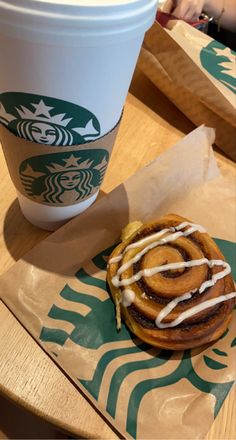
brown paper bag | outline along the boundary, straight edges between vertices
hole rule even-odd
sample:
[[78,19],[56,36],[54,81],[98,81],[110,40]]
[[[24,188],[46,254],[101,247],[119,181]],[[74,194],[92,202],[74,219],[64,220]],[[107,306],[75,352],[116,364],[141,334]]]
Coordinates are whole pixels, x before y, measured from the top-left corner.
[[217,129],[215,144],[234,160],[236,160],[236,100],[235,53],[221,44],[182,21],[178,21],[171,30],[163,29],[156,21],[146,35],[139,59],[138,66],[161,91],[194,123],[198,125],[204,123]]
[[0,296],[13,313],[43,348],[60,366],[122,435],[127,438],[150,439],[189,439],[204,438],[233,384],[235,376],[235,320],[221,339],[207,347],[179,352],[155,349],[133,337],[124,325],[119,333],[116,329],[115,312],[106,284],[106,266],[108,257],[115,243],[119,240],[120,230],[130,221],[136,220],[149,221],[169,212],[174,212],[193,219],[197,223],[203,224],[217,241],[229,262],[233,265],[236,238],[234,193],[231,184],[234,174],[228,166],[226,178],[223,164],[221,176],[210,145],[214,140],[213,130],[200,127],[131,178],[96,203],[92,207],[46,239],[12,267],[0,280]]

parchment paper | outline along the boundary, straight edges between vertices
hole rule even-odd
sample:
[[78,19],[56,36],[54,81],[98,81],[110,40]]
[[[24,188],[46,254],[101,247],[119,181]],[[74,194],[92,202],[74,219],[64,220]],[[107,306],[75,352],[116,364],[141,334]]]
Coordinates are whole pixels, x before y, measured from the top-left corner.
[[105,417],[127,438],[162,439],[189,439],[204,438],[233,384],[236,369],[235,358],[235,318],[226,334],[214,344],[199,349],[176,352],[154,349],[133,338],[125,327],[117,334],[114,307],[107,290],[106,279],[106,263],[112,247],[119,239],[120,231],[129,221],[136,220],[148,221],[171,212],[183,215],[206,227],[211,235],[217,238],[217,242],[232,265],[235,257],[236,226],[235,205],[234,169],[225,162],[220,162],[221,174],[211,147],[214,137],[214,130],[200,127],[187,136],[168,151],[160,155],[157,159],[96,203],[84,213],[70,222],[37,246],[7,272],[0,280],[0,295],[4,302],[38,342],[72,379],[77,387],[83,391]]

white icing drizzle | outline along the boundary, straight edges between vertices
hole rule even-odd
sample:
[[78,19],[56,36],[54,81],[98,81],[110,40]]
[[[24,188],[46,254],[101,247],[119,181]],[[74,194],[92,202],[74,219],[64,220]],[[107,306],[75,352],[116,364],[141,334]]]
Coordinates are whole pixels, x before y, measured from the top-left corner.
[[[235,297],[236,297],[236,292],[232,292],[225,295],[222,295],[216,298],[204,301],[204,302],[197,305],[183,312],[173,321],[169,323],[160,323],[163,318],[163,317],[168,315],[169,311],[167,309],[167,313],[164,313],[164,315],[160,320],[160,314],[158,316],[155,321],[157,327],[162,329],[172,327],[174,327],[178,325],[186,319],[204,310],[222,302],[225,301],[229,300]],[[160,313],[164,312],[165,312],[166,307],[167,307],[173,302],[171,301]],[[187,299],[189,298],[183,298],[184,295],[182,295],[182,300]],[[170,311],[175,307],[174,305]]]
[[[159,240],[153,242],[149,245],[145,247],[126,263],[121,266],[117,272],[117,274],[112,278],[112,282],[115,287],[118,287],[122,284],[119,284],[119,276],[126,270],[141,259],[147,252],[156,247],[176,240],[182,236],[186,236],[191,235],[188,228],[185,232],[178,231],[180,232],[175,232]],[[203,233],[204,228],[200,225],[196,225],[188,222],[184,222],[176,227],[184,229],[188,224],[190,227],[191,233],[198,231]],[[133,248],[140,247],[142,240],[140,240],[137,242],[132,244]],[[119,262],[127,250],[128,246],[123,252],[123,253],[114,258],[120,258]],[[159,236],[168,231],[167,229],[162,229],[164,230],[158,232]],[[109,263],[113,263],[113,259],[109,259]],[[156,234],[153,234],[152,237],[156,239]],[[171,232],[175,228],[170,228]],[[134,279],[134,281],[138,281],[139,277],[138,279]],[[128,285],[127,283],[122,285]]]
[[224,270],[213,275],[211,279],[206,281],[201,285],[199,289],[199,293],[200,293],[204,292],[207,288],[213,286],[218,280],[223,278],[229,274],[230,274],[231,270],[230,265],[226,262],[222,260],[209,260],[207,264],[211,268],[215,266],[221,266],[225,268]]
[[[184,236],[186,237],[197,231],[203,233],[207,232],[202,226],[188,222],[184,222],[175,227],[167,228],[129,245],[124,249],[123,253],[109,260],[109,264],[113,264],[122,260],[124,255],[128,250],[140,247],[151,241],[153,242],[146,246],[131,259],[120,267],[115,275],[112,279],[112,282],[115,287],[126,286],[126,287],[139,280],[144,276],[149,277],[167,270],[172,270],[198,266],[206,264],[211,268],[215,266],[221,266],[224,270],[212,275],[212,279],[203,282],[199,289],[199,294],[203,293],[206,289],[214,285],[219,280],[228,275],[231,271],[229,264],[223,260],[209,260],[206,258],[195,260],[172,263],[141,270],[137,273],[128,279],[120,280],[120,275],[134,264],[138,262],[148,251],[156,247],[178,239],[179,237]],[[164,307],[158,315],[155,321],[156,326],[163,329],[176,326],[186,319],[210,307],[222,302],[236,297],[236,292],[232,292],[226,295],[222,295],[217,298],[210,299],[183,312],[173,321],[169,323],[162,323],[161,321],[181,302],[192,298],[192,294],[198,290],[196,289],[192,291],[185,293],[179,297],[172,300]],[[135,293],[130,289],[124,289],[122,293],[122,306],[129,307],[135,300]],[[166,237],[156,240],[168,232],[171,232]],[[188,226],[190,227],[186,230],[182,232],[180,231]],[[145,296],[142,293],[141,297],[145,298]]]
[[114,264],[119,262],[121,261],[123,256],[121,254],[117,256],[110,259],[108,264],[111,265],[109,264]]
[[220,279],[224,277],[230,273],[231,269],[228,263],[222,260],[209,260],[203,257],[202,259],[186,261],[175,263],[171,263],[160,266],[157,266],[149,269],[145,269],[141,270],[131,277],[123,280],[119,280],[118,275],[112,279],[113,284],[117,287],[124,286],[128,286],[135,282],[139,281],[143,277],[150,277],[158,273],[164,272],[164,271],[180,269],[193,267],[202,265],[207,264],[211,268],[214,266],[223,266],[224,270],[213,275],[211,279],[206,281],[201,285],[199,289],[199,293],[203,293],[208,287],[212,286]]
[[122,298],[121,302],[124,307],[128,307],[134,302],[135,298],[135,293],[130,289],[124,289],[122,292]]
[[205,233],[206,231],[204,227],[200,225],[196,225],[196,224],[185,221],[177,226],[175,226],[175,230],[180,230],[188,226],[190,226],[190,227],[186,232],[186,236],[191,234],[192,233],[196,231],[195,227],[199,228],[197,230],[202,233]]
[[179,302],[190,299],[192,297],[191,292],[188,292],[184,294],[177,298],[176,298],[168,303],[161,311],[158,315],[155,321],[156,326],[160,328],[163,328],[161,322],[178,304]]
[[136,248],[142,245],[160,237],[166,233],[169,232],[175,232],[175,228],[171,227],[172,228],[166,228],[153,234],[142,239],[134,243],[132,243],[126,247],[125,252],[126,252],[131,249]]
[[139,247],[148,242],[153,240],[154,239],[158,238],[166,233],[170,231],[172,232],[176,229],[172,228],[167,228],[158,232],[147,237],[129,245],[124,249],[123,253],[118,255],[119,256],[114,257],[109,260],[109,264],[114,264],[122,260],[123,256],[128,250]]

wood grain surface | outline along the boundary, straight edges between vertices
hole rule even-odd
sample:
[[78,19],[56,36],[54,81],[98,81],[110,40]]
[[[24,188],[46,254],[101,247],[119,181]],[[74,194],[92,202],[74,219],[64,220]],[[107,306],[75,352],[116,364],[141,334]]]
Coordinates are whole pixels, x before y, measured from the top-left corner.
[[[0,392],[9,399],[66,432],[72,433],[75,437],[84,438],[113,439],[119,436],[104,420],[70,381],[44,352],[18,322],[8,309],[0,301]],[[102,186],[102,192],[108,192],[162,152],[169,148],[186,134],[192,130],[193,126],[149,81],[137,72],[131,86],[132,95],[128,96],[120,129],[106,176]],[[20,211],[14,188],[10,180],[1,150],[0,151],[0,173],[1,177],[0,210],[0,274],[4,273],[10,266],[41,240],[45,238],[49,233],[38,229],[30,224],[23,217]],[[231,391],[210,431],[207,436],[208,440],[225,439],[236,439],[236,426],[234,422],[235,409],[235,392]]]

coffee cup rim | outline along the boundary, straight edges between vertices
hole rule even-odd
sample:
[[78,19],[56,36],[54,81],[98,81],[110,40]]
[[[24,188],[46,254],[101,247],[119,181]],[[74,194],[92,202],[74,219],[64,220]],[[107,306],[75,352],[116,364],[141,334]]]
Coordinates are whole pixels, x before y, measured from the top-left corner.
[[24,0],[0,0],[0,33],[17,38],[21,38],[35,42],[50,44],[65,44],[94,46],[113,43],[131,38],[140,34],[144,34],[154,21],[157,7],[157,0],[96,0],[89,0],[88,2],[84,0],[71,0],[64,5],[62,0],[31,0],[31,2]]

